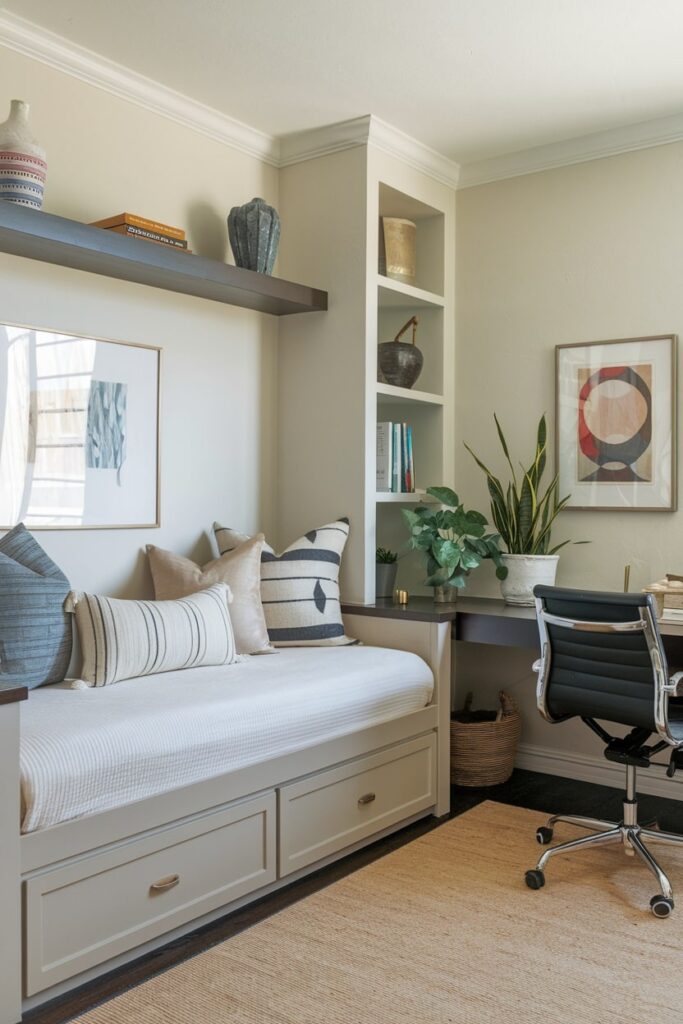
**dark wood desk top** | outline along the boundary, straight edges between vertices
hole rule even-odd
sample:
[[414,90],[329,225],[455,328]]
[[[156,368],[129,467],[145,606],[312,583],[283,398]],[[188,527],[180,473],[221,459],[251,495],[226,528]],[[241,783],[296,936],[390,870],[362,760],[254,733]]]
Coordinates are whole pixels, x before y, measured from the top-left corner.
[[[391,599],[382,599],[366,605],[343,602],[341,606],[343,613],[427,622],[451,622],[453,639],[460,641],[527,648],[531,650],[538,650],[538,632],[534,608],[506,605],[502,599],[460,596],[454,604],[436,603],[432,598],[418,596],[410,598],[407,605],[398,605]],[[676,663],[683,664],[683,624],[660,623],[660,628],[669,656],[675,655]]]
[[28,699],[28,690],[25,686],[21,686],[8,682],[0,682],[0,705],[12,703]]

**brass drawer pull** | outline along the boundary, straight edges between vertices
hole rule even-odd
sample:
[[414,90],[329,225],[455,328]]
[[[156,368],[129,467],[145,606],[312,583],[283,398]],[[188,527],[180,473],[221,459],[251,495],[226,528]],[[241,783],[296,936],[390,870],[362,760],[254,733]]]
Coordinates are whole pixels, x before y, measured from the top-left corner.
[[376,795],[373,791],[369,793],[365,794],[358,799],[358,805],[363,806],[372,803],[376,799]]
[[176,886],[180,882],[180,878],[179,874],[173,874],[164,877],[152,883],[150,887],[150,893],[153,894],[166,891]]

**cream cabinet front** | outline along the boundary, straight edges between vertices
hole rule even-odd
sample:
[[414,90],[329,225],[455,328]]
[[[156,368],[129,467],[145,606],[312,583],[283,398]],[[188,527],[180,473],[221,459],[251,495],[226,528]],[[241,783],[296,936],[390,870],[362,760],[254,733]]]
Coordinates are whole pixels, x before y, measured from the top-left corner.
[[276,796],[272,791],[121,846],[30,877],[25,880],[26,932],[26,993],[28,997],[264,886],[276,879]]
[[279,873],[282,877],[341,850],[434,805],[436,801],[436,738],[433,732],[282,787],[280,799]]

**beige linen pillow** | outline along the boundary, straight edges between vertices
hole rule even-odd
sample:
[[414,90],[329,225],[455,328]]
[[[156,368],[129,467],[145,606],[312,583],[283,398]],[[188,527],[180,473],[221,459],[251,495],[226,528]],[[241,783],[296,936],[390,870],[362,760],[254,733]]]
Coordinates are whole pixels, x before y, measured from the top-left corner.
[[104,686],[126,679],[181,669],[203,666],[227,665],[239,661],[228,609],[230,593],[227,584],[219,583],[201,592],[176,601],[121,600],[71,591],[64,608],[75,614],[83,661],[80,679],[93,686]]
[[264,534],[259,534],[227,553],[201,567],[189,559],[151,545],[146,546],[157,601],[172,600],[201,591],[217,583],[227,583],[233,595],[230,612],[238,652],[242,654],[275,653],[269,641],[260,593],[261,556],[264,544]]

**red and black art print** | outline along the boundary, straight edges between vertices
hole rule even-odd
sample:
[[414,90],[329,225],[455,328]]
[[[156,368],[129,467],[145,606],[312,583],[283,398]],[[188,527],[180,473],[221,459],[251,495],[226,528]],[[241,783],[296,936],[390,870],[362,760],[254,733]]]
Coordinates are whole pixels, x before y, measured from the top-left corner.
[[671,510],[676,507],[675,480],[675,336],[658,337],[562,346],[557,347],[557,459],[561,492],[572,494],[569,507],[593,509],[630,509]]

